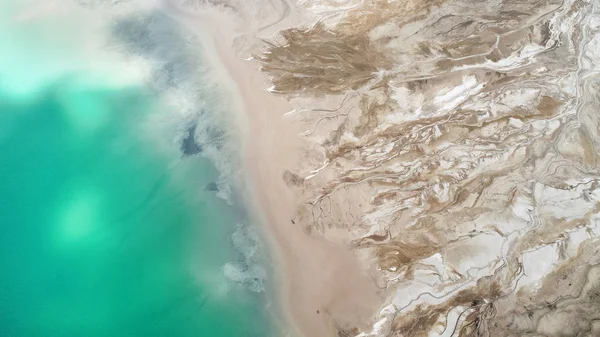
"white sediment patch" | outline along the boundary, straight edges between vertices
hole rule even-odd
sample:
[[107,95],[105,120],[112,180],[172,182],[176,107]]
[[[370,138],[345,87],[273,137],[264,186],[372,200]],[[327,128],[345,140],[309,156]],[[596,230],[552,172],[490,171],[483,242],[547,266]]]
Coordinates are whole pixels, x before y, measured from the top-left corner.
[[202,46],[197,37],[175,18],[162,11],[161,6],[118,16],[111,25],[111,41],[114,47],[125,55],[148,65],[147,74],[148,84],[165,104],[165,111],[161,111],[150,118],[146,129],[165,134],[164,140],[169,140],[162,145],[167,150],[173,152],[179,151],[183,140],[187,136],[191,125],[195,125],[193,137],[201,150],[199,154],[209,159],[220,173],[217,183],[218,188],[217,195],[231,204],[233,203],[231,180],[235,180],[237,172],[235,167],[239,167],[238,138],[231,122],[233,114],[225,92],[213,78],[213,74],[205,59]]
[[265,283],[267,276],[267,271],[262,265],[264,254],[262,248],[262,244],[259,237],[254,228],[248,225],[240,223],[232,236],[232,241],[235,247],[244,257],[241,261],[227,263],[222,267],[223,273],[227,279],[244,287],[254,292],[261,292],[265,290]]
[[[3,90],[24,98],[34,95],[51,83],[68,78],[82,86],[88,85],[96,87],[100,84],[109,87],[118,87],[137,86],[144,82],[146,69],[142,64],[130,62],[120,54],[111,49],[108,42],[112,14],[104,10],[82,7],[74,1],[40,1],[18,2],[11,1],[2,5],[4,10],[0,14],[0,41],[11,44],[17,39],[19,48],[7,48],[0,56],[0,71]],[[47,27],[57,27],[49,31]]]

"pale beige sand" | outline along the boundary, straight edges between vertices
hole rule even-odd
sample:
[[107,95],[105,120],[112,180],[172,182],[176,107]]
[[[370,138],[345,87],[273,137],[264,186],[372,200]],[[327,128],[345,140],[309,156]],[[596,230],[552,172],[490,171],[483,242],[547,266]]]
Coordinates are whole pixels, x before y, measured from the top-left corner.
[[305,233],[301,226],[292,224],[292,219],[300,201],[300,193],[288,187],[282,178],[285,168],[295,168],[302,160],[302,143],[297,135],[301,132],[299,126],[284,120],[283,115],[292,109],[288,102],[268,92],[267,78],[259,71],[257,62],[243,59],[235,51],[241,48],[239,40],[234,44],[235,37],[239,36],[233,27],[232,16],[209,10],[184,16],[190,26],[197,27],[210,62],[227,91],[232,93],[236,110],[241,111],[239,126],[244,138],[243,161],[248,184],[247,195],[251,207],[258,210],[257,215],[267,227],[280,271],[281,294],[287,316],[294,328],[294,335],[298,334],[308,337],[338,336],[338,331],[350,326],[355,327],[361,322],[367,325],[370,318],[381,302],[373,283],[359,267],[355,256],[347,249],[336,245],[322,238],[312,237]]

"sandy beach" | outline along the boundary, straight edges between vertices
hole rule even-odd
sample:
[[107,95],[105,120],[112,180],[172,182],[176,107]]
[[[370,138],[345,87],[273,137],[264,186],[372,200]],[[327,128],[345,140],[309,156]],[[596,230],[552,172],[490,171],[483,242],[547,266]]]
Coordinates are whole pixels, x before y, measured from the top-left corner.
[[259,63],[248,58],[250,54],[238,53],[242,46],[236,45],[235,38],[241,34],[231,27],[237,18],[222,11],[209,9],[205,12],[183,16],[191,27],[197,27],[208,57],[221,81],[233,95],[234,105],[239,114],[239,127],[243,135],[243,158],[247,200],[257,219],[265,225],[265,235],[270,241],[278,268],[278,279],[281,284],[281,298],[287,311],[285,315],[296,330],[292,335],[328,337],[338,335],[338,331],[369,323],[369,318],[381,303],[373,282],[360,267],[351,251],[345,247],[322,238],[309,235],[293,218],[301,200],[301,191],[288,187],[283,178],[287,168],[300,166],[306,146],[298,135],[302,132],[301,125],[293,123],[283,115],[292,110],[292,106],[284,99],[268,92],[269,84],[265,75],[259,71]]

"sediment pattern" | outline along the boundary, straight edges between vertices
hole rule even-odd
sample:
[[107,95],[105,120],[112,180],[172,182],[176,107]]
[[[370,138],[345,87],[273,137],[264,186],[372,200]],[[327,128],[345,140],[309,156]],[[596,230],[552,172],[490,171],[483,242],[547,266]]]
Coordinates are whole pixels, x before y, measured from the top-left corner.
[[299,208],[293,223],[330,240],[351,245],[363,262],[377,266],[372,273],[386,298],[386,305],[373,315],[372,327],[340,327],[340,336],[600,336],[600,223],[599,116],[600,4],[592,0],[503,1],[427,0],[321,1],[307,0],[296,3],[314,20],[308,25],[289,28],[265,43],[262,52],[254,55],[273,82],[272,92],[290,99],[297,109],[288,116],[306,125],[307,150],[303,167],[290,168],[283,177],[292,189],[301,189],[306,201]]

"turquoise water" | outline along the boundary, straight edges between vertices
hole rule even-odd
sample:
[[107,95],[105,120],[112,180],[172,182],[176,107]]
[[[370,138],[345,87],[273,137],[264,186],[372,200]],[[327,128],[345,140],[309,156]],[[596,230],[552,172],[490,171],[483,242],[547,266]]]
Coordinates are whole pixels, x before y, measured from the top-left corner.
[[[243,259],[243,255],[234,249],[231,238],[236,222],[244,219],[243,214],[203,188],[218,178],[218,172],[207,159],[200,156],[183,157],[174,146],[172,152],[152,139],[166,135],[148,135],[148,116],[157,110],[168,108],[145,85],[100,80],[103,76],[89,76],[95,69],[75,66],[59,67],[65,60],[56,58],[56,54],[77,58],[78,39],[62,44],[60,50],[55,50],[52,43],[34,44],[30,25],[18,24],[0,37],[4,47],[10,49],[0,60],[0,229],[0,336],[171,336],[266,337],[274,334],[266,298],[227,280],[221,270],[226,263]],[[12,67],[6,62],[18,62],[18,51],[25,53],[36,69],[52,64],[52,76],[28,73],[25,64]],[[52,31],[56,21],[35,21],[39,29]],[[64,29],[56,29],[58,38],[65,40]],[[32,56],[28,45],[34,45],[39,54]],[[51,43],[54,34],[46,32]]]

